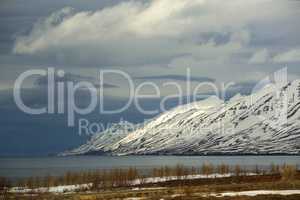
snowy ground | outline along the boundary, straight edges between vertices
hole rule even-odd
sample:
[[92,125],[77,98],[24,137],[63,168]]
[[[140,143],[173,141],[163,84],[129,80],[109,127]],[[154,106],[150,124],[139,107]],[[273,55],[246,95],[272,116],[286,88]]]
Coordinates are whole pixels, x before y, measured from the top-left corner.
[[[194,193],[193,195],[201,197],[228,197],[245,196],[254,197],[260,195],[280,195],[284,196],[293,195],[300,195],[300,190],[251,190],[253,191],[248,191],[232,192],[214,193]],[[175,194],[171,196],[172,198],[185,196],[185,194]]]
[[225,197],[243,196],[249,196],[266,195],[285,195],[283,196],[289,195],[293,195],[300,194],[300,190],[254,190],[252,191],[234,192],[228,192],[217,194],[211,194],[208,196]]
[[[216,174],[204,175],[200,174],[196,175],[178,176],[158,177],[152,177],[141,179],[137,179],[130,182],[129,185],[134,186],[136,186],[147,183],[157,183],[170,181],[179,180],[183,180],[204,179],[209,179],[220,178],[231,177],[235,175],[230,173],[226,174],[220,174],[214,173]],[[44,192],[56,193],[75,192],[79,190],[87,190],[91,188],[92,187],[92,183],[88,183],[90,184],[69,185],[50,187],[48,188],[44,187],[32,189],[18,187],[14,187],[9,190],[9,192],[14,193],[46,193]],[[252,173],[248,173],[247,176],[258,175],[253,173]]]
[[89,184],[69,185],[59,186],[50,187],[48,188],[44,187],[32,189],[18,187],[14,187],[9,190],[9,192],[14,193],[44,193],[48,192],[53,193],[59,193],[74,192],[79,190],[90,189],[92,185],[91,183]]
[[[252,191],[234,192],[228,192],[216,194],[216,193],[201,194],[197,194],[197,196],[206,197],[228,197],[243,196],[247,196],[254,197],[260,195],[284,195],[282,196],[295,195],[300,194],[300,190],[254,190]],[[129,197],[131,198],[126,198],[126,200],[142,200],[146,198],[138,197]],[[171,196],[172,198],[184,196],[183,194],[175,194]],[[163,200],[163,198],[161,199]]]
[[[231,177],[235,175],[231,173],[226,174],[222,174],[214,173],[215,174],[206,175],[200,174],[196,175],[178,176],[159,177],[153,177],[142,179],[137,179],[133,181],[132,181],[131,185],[139,185],[143,183],[156,183],[169,181],[178,180],[184,180],[203,179],[207,179],[222,178]],[[258,174],[252,173],[247,173],[246,176],[251,176],[256,175]]]
[[[290,195],[300,195],[300,190],[254,190],[250,191],[229,192],[217,193],[196,193],[195,196],[208,197],[225,197],[246,196],[251,196],[251,197],[259,195],[281,195],[285,196]],[[46,188],[45,187],[33,189],[21,188],[15,187],[10,189],[9,192],[14,193],[44,193],[48,192],[57,194],[64,193],[70,193],[85,189],[88,190],[92,187],[92,183],[88,184],[72,185],[58,186]],[[215,174],[207,176],[203,175],[192,175],[181,177],[161,177],[163,178],[158,177],[148,178],[144,180],[136,180],[131,184],[135,186],[141,183],[153,183],[164,182],[172,180],[186,180],[206,178],[211,178],[230,177],[230,174],[225,175]],[[132,191],[145,190],[159,190],[167,188],[165,187],[155,187],[151,188],[137,187],[132,189]],[[128,198],[128,200],[134,200],[141,199],[143,198]],[[178,196],[184,196],[184,194],[174,194],[173,197]]]

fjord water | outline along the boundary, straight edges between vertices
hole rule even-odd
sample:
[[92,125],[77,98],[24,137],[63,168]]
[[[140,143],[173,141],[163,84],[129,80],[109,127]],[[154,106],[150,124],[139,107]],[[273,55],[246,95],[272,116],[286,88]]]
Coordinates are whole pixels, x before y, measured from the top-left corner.
[[239,165],[247,167],[252,167],[257,166],[267,167],[271,164],[291,164],[296,165],[300,164],[300,156],[123,156],[119,157],[107,156],[78,156],[74,157],[39,157],[17,158],[0,158],[0,176],[15,179],[33,176],[43,176],[52,175],[54,176],[61,175],[68,171],[81,171],[101,169],[123,168],[134,167],[147,170],[154,167],[169,166],[174,166],[179,164],[189,167],[187,166],[201,167],[202,164],[206,162],[216,165],[224,163],[230,165]]

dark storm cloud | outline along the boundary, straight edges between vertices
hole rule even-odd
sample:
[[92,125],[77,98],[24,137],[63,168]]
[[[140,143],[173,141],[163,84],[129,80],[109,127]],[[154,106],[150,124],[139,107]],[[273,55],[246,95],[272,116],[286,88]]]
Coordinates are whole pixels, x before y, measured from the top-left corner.
[[[48,93],[48,76],[40,76],[34,80],[34,87],[21,88],[20,93],[21,93],[21,97],[25,104],[29,106],[39,107],[47,105],[48,101],[47,97]],[[92,84],[95,88],[102,89],[110,89],[119,88],[119,86],[107,83],[104,83],[101,87],[100,81],[93,77],[74,74],[72,73],[65,73],[63,77],[58,76],[55,74],[54,78],[55,94],[57,94],[57,86],[56,88],[58,82],[63,83],[66,91],[67,87],[67,82],[71,82],[74,84],[81,82],[87,82]],[[13,88],[9,88],[11,89],[0,90],[0,107],[2,108],[15,106],[13,94]],[[90,102],[90,91],[85,88],[77,88],[75,96],[75,102],[80,106],[87,106]],[[64,104],[67,105],[68,101],[67,97],[65,92]]]
[[258,82],[254,81],[246,81],[244,82],[240,82],[236,83],[228,88],[228,90],[230,94],[230,96],[234,95],[238,93],[245,95],[248,95],[252,93],[254,89]]
[[[182,55],[191,55],[200,66],[203,60],[214,60],[218,63],[218,58],[230,60],[234,63],[237,59],[245,64],[260,48],[270,48],[273,54],[283,53],[300,45],[299,35],[300,29],[297,25],[299,1],[247,1],[241,5],[239,1],[226,2],[221,0],[219,4],[212,4],[208,1],[187,1],[183,7],[181,1],[165,1],[161,4],[149,1],[129,1],[113,0],[93,1],[57,0],[51,1],[43,0],[39,1],[29,0],[25,2],[18,0],[16,1],[3,1],[0,7],[1,25],[2,32],[10,31],[0,39],[0,53],[8,53],[14,49],[15,53],[23,55],[10,55],[0,65],[6,63],[20,65],[25,64],[67,66],[71,67],[86,66],[95,66],[99,67],[114,66],[136,66],[153,64],[166,65]],[[69,20],[62,18],[58,26],[47,27],[43,25],[38,28],[40,35],[33,34],[34,25],[41,24],[64,7],[73,7],[75,16]],[[61,34],[51,34],[52,30],[58,33],[64,30],[65,23],[73,31],[67,32],[67,38],[61,38]],[[242,59],[231,56],[238,53],[250,55]],[[83,29],[86,34],[84,40],[79,39],[83,36]],[[40,37],[45,41],[40,46]],[[213,9],[218,15],[211,14]],[[167,8],[171,7],[175,7],[171,11]],[[114,19],[118,19],[118,23],[114,23]],[[226,13],[235,13],[230,16]],[[25,36],[26,40],[19,39]],[[17,41],[11,38],[19,38]],[[115,36],[110,38],[110,34]]]
[[219,33],[217,32],[214,32],[210,33],[204,33],[200,35],[196,36],[193,37],[194,41],[199,45],[204,44],[210,41],[212,41],[217,45],[223,45],[229,42],[230,42],[230,37],[232,33],[227,32],[223,32]]
[[[113,7],[107,7],[106,9],[90,10],[91,12],[78,11],[65,18],[60,19],[59,25],[53,25],[52,21],[65,14],[69,15],[71,10],[65,8],[50,15],[44,20],[36,24],[30,33],[17,38],[13,51],[17,54],[35,55],[39,57],[45,57],[49,56],[49,60],[60,59],[61,63],[65,65],[72,65],[80,63],[86,65],[92,65],[98,63],[98,67],[119,65],[119,66],[155,64],[167,63],[176,57],[188,54],[198,56],[204,59],[221,56],[214,54],[214,51],[227,53],[248,42],[247,30],[243,29],[248,23],[260,17],[250,14],[252,10],[259,9],[264,10],[259,5],[248,3],[250,5],[242,7],[238,14],[246,14],[238,19],[225,14],[224,12],[229,12],[239,4],[239,2],[214,4],[209,1],[181,1],[150,1],[150,3],[143,3],[140,1],[131,1],[124,3],[117,4]],[[212,9],[224,14],[225,17],[218,19],[218,26],[215,25],[215,16],[208,12]],[[198,9],[205,11],[202,15],[199,15]],[[67,26],[69,31],[65,32]],[[277,4],[273,7],[277,8]]]
[[[46,18],[54,12],[64,7],[72,5],[76,10],[76,11],[95,10],[101,9],[105,7],[114,5],[119,3],[123,0],[111,0],[91,1],[87,2],[83,0],[38,0],[40,1],[32,0],[26,0],[26,2],[22,0],[2,0],[0,3],[0,69],[2,68],[4,70],[2,66],[6,64],[20,65],[28,65],[32,64],[41,65],[58,65],[62,63],[56,56],[47,55],[33,56],[20,56],[12,55],[13,46],[17,37],[21,35],[25,35],[29,34],[35,23],[42,20]],[[70,63],[69,65],[77,66],[77,63]],[[5,56],[5,59],[2,58]]]
[[[102,85],[100,85],[100,81],[93,77],[80,75],[76,74],[69,73],[65,73],[63,77],[59,76],[56,74],[55,73],[54,79],[55,83],[60,82],[65,83],[69,82],[73,82],[75,84],[81,82],[88,82],[94,85],[94,87],[99,88],[119,88],[119,86],[107,83],[105,83]],[[38,78],[34,82],[36,86],[40,86],[44,87],[48,86],[48,77],[46,76],[42,76]]]
[[[245,95],[251,95],[254,91],[254,89],[258,86],[258,82],[254,81],[246,81],[242,82],[239,82],[235,83],[226,89],[224,99],[226,101],[230,100],[231,98],[238,94]],[[208,93],[199,93],[198,92],[197,97],[203,98],[201,99],[206,98],[212,95],[216,95],[217,94],[210,92],[206,92]],[[219,96],[219,98],[223,98],[223,96]]]
[[[187,81],[187,76],[181,75],[160,75],[158,76],[148,76],[134,77],[135,80],[168,80],[183,81]],[[195,82],[214,82],[215,80],[211,78],[205,77],[196,77],[192,76],[188,78],[190,79],[188,80]]]

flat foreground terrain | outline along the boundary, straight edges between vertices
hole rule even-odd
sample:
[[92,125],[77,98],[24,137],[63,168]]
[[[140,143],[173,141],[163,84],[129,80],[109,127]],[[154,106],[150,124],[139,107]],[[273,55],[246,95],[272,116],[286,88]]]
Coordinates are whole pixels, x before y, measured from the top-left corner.
[[280,199],[289,200],[300,200],[300,174],[298,171],[292,180],[283,180],[281,174],[275,175],[241,176],[237,177],[232,177],[209,179],[177,180],[167,181],[165,182],[141,184],[137,186],[125,187],[119,187],[115,188],[86,191],[80,191],[73,193],[59,193],[55,194],[45,193],[41,194],[33,193],[20,194],[12,193],[2,193],[0,199],[5,200],[17,200],[21,199],[28,200],[59,200],[63,199],[68,200],[95,200],[124,199],[128,200],[159,199],[188,199],[209,199],[211,200],[216,199],[220,200],[224,199],[249,200],[255,199],[256,200]]

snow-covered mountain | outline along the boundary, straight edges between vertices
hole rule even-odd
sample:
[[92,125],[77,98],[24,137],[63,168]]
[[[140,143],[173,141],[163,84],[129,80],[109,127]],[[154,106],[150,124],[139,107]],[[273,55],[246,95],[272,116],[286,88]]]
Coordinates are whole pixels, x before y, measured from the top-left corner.
[[268,85],[248,96],[237,95],[225,103],[217,97],[213,96],[205,100],[177,107],[160,115],[143,125],[134,126],[131,132],[122,131],[124,126],[117,126],[114,134],[108,134],[104,132],[96,135],[86,144],[72,151],[73,154],[84,154],[93,152],[104,153],[119,155],[138,154],[138,155],[151,154],[201,155],[208,154],[300,154],[300,81],[294,81],[285,85],[279,87],[273,84]]
[[119,141],[125,137],[131,132],[135,130],[140,126],[126,121],[121,121],[120,123],[113,124],[110,126],[105,130],[92,136],[92,138],[85,144],[73,150],[65,152],[60,154],[61,156],[70,155],[92,154],[101,154],[110,150],[111,144],[113,144]]

